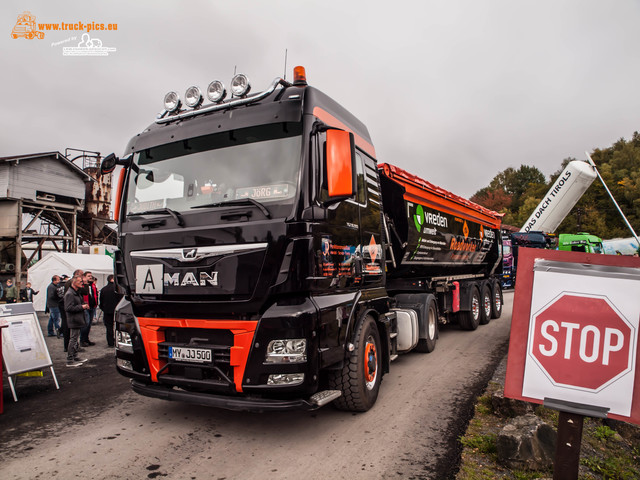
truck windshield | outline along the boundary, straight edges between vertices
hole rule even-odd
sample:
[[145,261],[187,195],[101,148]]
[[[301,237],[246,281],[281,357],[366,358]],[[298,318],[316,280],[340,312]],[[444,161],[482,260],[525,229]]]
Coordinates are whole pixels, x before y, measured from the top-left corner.
[[278,123],[236,130],[189,139],[144,150],[135,154],[133,167],[129,175],[126,208],[128,216],[165,208],[182,213],[191,209],[222,205],[226,202],[249,199],[262,203],[292,203],[296,192],[301,153],[301,123]]

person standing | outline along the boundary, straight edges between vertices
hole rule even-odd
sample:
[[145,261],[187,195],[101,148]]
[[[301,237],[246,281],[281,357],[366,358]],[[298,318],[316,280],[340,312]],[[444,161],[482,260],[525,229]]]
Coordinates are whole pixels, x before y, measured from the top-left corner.
[[74,276],[71,282],[71,286],[65,294],[64,299],[64,309],[66,314],[67,324],[70,334],[67,356],[67,367],[76,367],[82,365],[88,359],[80,359],[78,356],[80,330],[85,324],[85,317],[84,313],[89,307],[88,303],[84,303],[80,290],[83,284],[83,279],[79,276]]
[[51,280],[51,283],[48,285],[46,295],[46,307],[49,311],[50,315],[47,328],[49,337],[55,336],[60,337],[60,327],[61,329],[60,320],[61,319],[60,312],[60,302],[62,298],[59,294],[58,288],[60,283],[60,278],[58,275],[54,275]]
[[114,275],[110,274],[107,278],[107,284],[100,290],[99,303],[100,308],[103,312],[103,319],[106,329],[106,338],[108,347],[114,347],[114,315],[115,309],[122,296],[115,291]]
[[[82,277],[84,272],[80,269],[73,271],[72,278],[70,278],[64,274],[61,281],[62,286],[58,289],[60,297],[62,298],[60,311],[61,317],[61,325],[64,341],[63,339],[64,352],[68,352],[68,346],[70,337],[70,333],[69,329],[67,325],[66,313],[64,307],[64,296],[71,287],[73,277],[78,276]],[[81,348],[79,351],[83,351]]]
[[81,289],[81,294],[83,295],[84,303],[88,304],[89,308],[84,312],[85,318],[85,326],[82,328],[80,336],[80,343],[82,347],[86,347],[96,345],[89,338],[93,316],[95,314],[97,303],[97,289],[93,281],[93,277],[90,271],[85,271],[83,277],[83,285]]
[[20,290],[20,301],[23,302],[33,302],[33,296],[38,294],[39,292],[40,291],[36,291],[31,288],[31,283],[27,281],[25,288]]
[[6,291],[6,302],[9,303],[17,303],[18,293],[16,286],[13,283],[13,279],[7,279],[5,293]]

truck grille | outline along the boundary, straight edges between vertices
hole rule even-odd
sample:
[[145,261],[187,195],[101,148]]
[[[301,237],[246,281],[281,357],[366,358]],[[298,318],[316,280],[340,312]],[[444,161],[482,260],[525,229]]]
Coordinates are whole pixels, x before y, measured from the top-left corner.
[[[165,342],[158,344],[158,353],[161,360],[168,362],[158,375],[159,382],[199,391],[219,391],[233,388],[233,369],[230,365],[230,349],[233,344],[233,335],[231,331],[218,329],[165,329]],[[212,353],[212,363],[193,363],[177,361],[169,358],[169,346],[180,347],[190,347],[210,349]]]

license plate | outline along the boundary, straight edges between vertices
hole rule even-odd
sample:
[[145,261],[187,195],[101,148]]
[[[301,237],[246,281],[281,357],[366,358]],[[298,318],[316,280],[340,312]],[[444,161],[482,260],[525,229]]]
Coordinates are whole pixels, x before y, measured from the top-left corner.
[[177,361],[199,363],[211,363],[212,359],[212,351],[208,349],[185,347],[169,347],[169,358]]

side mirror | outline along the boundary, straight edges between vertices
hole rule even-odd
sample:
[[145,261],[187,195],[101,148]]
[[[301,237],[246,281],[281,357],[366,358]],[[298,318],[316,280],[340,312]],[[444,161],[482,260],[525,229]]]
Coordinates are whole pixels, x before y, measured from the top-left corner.
[[108,174],[114,171],[114,170],[117,165],[121,165],[125,167],[128,167],[132,165],[132,157],[133,156],[129,155],[121,159],[115,156],[116,155],[112,153],[103,158],[101,163],[100,170],[102,175]]
[[326,135],[325,168],[328,194],[330,201],[334,201],[348,198],[352,196],[356,190],[355,181],[355,143],[353,134],[344,130],[328,129]]
[[118,159],[113,152],[105,157],[102,161],[100,169],[101,174],[104,175],[113,172],[118,162]]

